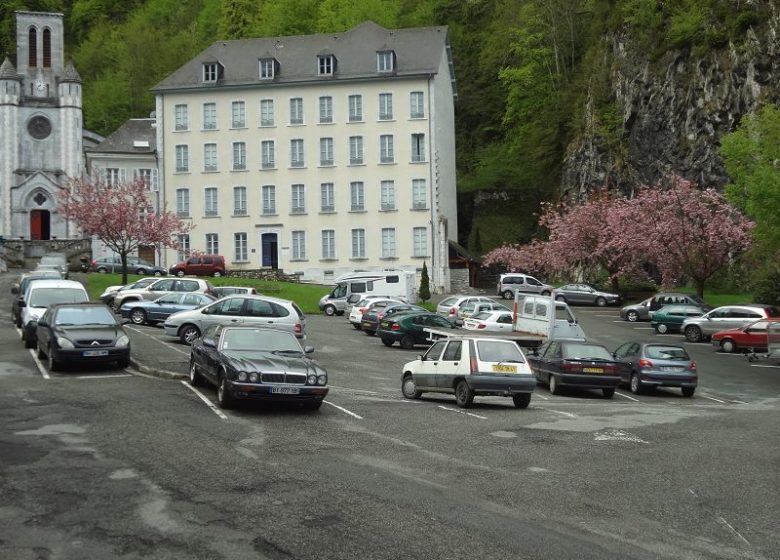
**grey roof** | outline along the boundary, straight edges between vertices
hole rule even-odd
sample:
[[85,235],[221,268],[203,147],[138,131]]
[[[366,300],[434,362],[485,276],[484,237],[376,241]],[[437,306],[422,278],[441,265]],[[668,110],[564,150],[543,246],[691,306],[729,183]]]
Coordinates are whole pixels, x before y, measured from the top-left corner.
[[[274,83],[325,82],[342,79],[385,78],[386,74],[377,72],[376,51],[393,50],[396,56],[394,76],[430,75],[437,72],[445,48],[449,46],[447,26],[388,30],[368,20],[345,33],[249,39],[216,42],[156,85],[152,91],[267,84],[270,80],[260,80],[258,60],[262,58],[274,58],[278,63]],[[336,71],[333,77],[317,77],[317,54],[333,54],[336,60]],[[223,73],[217,84],[202,83],[202,63],[217,62],[223,66]]]
[[71,60],[65,65],[62,76],[61,75],[59,79],[60,82],[77,82],[81,84],[82,80]]
[[[149,118],[131,119],[127,121],[118,129],[93,148],[85,149],[86,152],[95,153],[124,153],[153,154],[156,150],[156,128],[153,126],[157,119]],[[148,145],[138,146],[134,146],[134,142],[148,142]]]
[[0,67],[0,79],[13,79],[19,81],[21,79],[14,66],[7,56]]

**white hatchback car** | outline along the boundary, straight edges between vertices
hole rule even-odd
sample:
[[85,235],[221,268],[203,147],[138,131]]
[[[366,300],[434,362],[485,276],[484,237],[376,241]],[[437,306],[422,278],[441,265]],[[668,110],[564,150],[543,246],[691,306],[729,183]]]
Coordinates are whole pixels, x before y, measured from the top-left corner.
[[453,295],[442,300],[437,306],[436,312],[445,317],[454,321],[458,318],[458,314],[461,309],[468,305],[479,303],[496,303],[491,297],[481,296]]
[[513,316],[512,312],[506,311],[483,311],[468,318],[464,319],[463,327],[468,330],[475,330],[485,332],[511,332],[513,329]]
[[350,311],[348,319],[355,329],[360,330],[363,316],[367,311],[378,308],[384,308],[391,305],[405,303],[398,299],[375,297],[368,297],[361,300],[354,305]]

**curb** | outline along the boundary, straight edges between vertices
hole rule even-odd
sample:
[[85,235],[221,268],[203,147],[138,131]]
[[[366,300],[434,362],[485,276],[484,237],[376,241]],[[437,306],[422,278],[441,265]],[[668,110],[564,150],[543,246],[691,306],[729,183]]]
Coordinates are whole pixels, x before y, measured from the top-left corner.
[[164,379],[179,380],[184,380],[188,379],[188,375],[168,370],[160,369],[144,365],[131,358],[130,363],[133,367],[142,373]]

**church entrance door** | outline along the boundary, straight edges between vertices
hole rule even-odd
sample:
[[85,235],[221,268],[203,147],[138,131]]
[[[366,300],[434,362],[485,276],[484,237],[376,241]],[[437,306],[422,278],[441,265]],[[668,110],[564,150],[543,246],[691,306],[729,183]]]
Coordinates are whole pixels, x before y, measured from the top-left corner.
[[32,240],[50,240],[50,212],[47,210],[32,210],[30,214],[30,235]]

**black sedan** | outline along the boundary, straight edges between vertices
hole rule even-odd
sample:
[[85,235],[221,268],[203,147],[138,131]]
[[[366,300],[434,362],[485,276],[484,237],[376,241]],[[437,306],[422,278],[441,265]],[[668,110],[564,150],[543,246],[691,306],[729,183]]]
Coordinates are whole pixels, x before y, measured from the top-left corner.
[[116,362],[121,369],[129,365],[130,349],[130,341],[122,326],[108,307],[99,303],[81,303],[79,304],[57,304],[51,305],[37,323],[37,349],[39,359],[47,358],[49,369],[55,371],[65,364],[74,363],[99,363]]
[[296,337],[291,332],[265,328],[213,325],[204,330],[203,334],[192,343],[190,363],[190,383],[194,386],[202,385],[204,381],[216,386],[218,406],[229,409],[238,400],[251,400],[301,403],[307,409],[318,410],[329,390],[326,370],[306,355],[314,350],[311,346],[301,347]]
[[560,394],[562,388],[569,386],[588,389],[601,389],[605,398],[612,398],[621,380],[624,365],[615,359],[610,351],[602,345],[581,340],[554,340],[546,343],[532,353],[527,359],[537,380],[548,385],[552,394]]
[[377,333],[381,321],[385,318],[389,318],[394,315],[402,313],[417,312],[425,313],[427,310],[419,306],[411,304],[396,304],[381,308],[373,308],[366,311],[361,318],[361,328],[368,336],[373,336]]
[[430,335],[425,329],[444,331],[457,328],[452,322],[438,314],[429,312],[421,313],[410,312],[382,319],[377,333],[385,346],[392,346],[396,341],[404,349],[413,349],[415,344],[431,345]]

